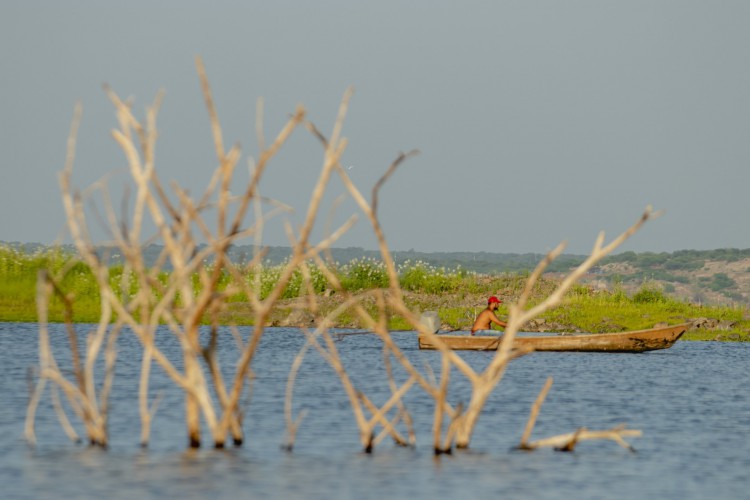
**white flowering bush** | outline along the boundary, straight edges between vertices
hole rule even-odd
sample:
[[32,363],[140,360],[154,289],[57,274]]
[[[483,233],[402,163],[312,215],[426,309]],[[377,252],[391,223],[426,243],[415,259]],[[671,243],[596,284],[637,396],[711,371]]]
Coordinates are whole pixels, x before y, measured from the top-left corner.
[[339,267],[339,273],[342,285],[346,290],[351,291],[388,287],[388,277],[386,269],[382,262],[373,258],[353,259],[349,264]]
[[454,269],[447,269],[444,267],[437,268],[423,261],[419,260],[415,262],[405,261],[399,268],[399,275],[402,288],[409,291],[430,293],[455,292],[462,288],[466,279],[474,274],[461,269],[460,265]]

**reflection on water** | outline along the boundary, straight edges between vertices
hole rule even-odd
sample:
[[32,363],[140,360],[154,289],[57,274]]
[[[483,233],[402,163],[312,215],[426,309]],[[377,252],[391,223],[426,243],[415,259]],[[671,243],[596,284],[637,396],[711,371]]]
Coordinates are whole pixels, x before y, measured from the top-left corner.
[[[531,498],[745,498],[750,458],[750,406],[747,344],[679,341],[672,349],[641,354],[538,353],[515,361],[481,417],[470,451],[435,458],[431,452],[432,404],[416,387],[405,400],[415,420],[418,442],[417,449],[402,449],[384,440],[371,456],[360,452],[357,430],[345,395],[333,371],[314,353],[308,354],[297,380],[294,398],[295,413],[306,408],[307,415],[299,430],[293,454],[280,450],[286,438],[283,414],[284,390],[290,366],[304,339],[295,329],[273,329],[266,335],[254,365],[256,379],[246,413],[246,443],[242,448],[186,450],[182,395],[157,367],[153,369],[152,393],[164,396],[154,421],[150,448],[138,448],[140,428],[137,410],[138,344],[129,335],[122,338],[112,403],[111,446],[107,451],[68,442],[46,397],[37,417],[38,447],[29,448],[22,437],[27,397],[27,369],[37,361],[36,324],[0,324],[0,395],[0,478],[4,498],[226,498],[251,497],[318,498],[385,497],[421,499],[453,496]],[[622,423],[645,432],[643,437],[631,441],[638,451],[634,455],[611,442],[583,442],[572,455],[542,449],[533,453],[514,451],[535,396],[549,375],[555,378],[532,439],[570,431],[582,426],[598,430]],[[389,390],[382,374],[382,359],[377,339],[369,335],[343,336],[337,344],[357,386],[376,401],[385,401]],[[417,367],[430,363],[437,368],[438,353],[417,351],[413,333],[394,334]],[[457,402],[468,399],[468,383],[454,372],[451,400]],[[232,365],[236,353],[230,334],[219,352],[224,366]],[[464,356],[476,369],[485,366],[492,354],[467,351]],[[171,355],[179,351],[165,334],[163,348]],[[64,330],[53,326],[53,337],[65,346]]]

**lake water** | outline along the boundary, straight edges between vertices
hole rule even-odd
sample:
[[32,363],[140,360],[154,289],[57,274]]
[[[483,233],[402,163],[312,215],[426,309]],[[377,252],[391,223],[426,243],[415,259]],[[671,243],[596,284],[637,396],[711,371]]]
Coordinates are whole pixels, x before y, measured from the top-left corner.
[[[13,499],[236,498],[491,498],[627,499],[748,498],[750,487],[750,343],[680,342],[668,350],[637,354],[536,353],[514,361],[483,412],[469,450],[434,458],[431,445],[432,402],[415,386],[405,398],[417,431],[417,448],[401,448],[384,439],[370,455],[362,453],[350,407],[336,375],[315,351],[307,354],[295,387],[294,410],[307,409],[292,454],[280,449],[286,437],[283,411],[285,386],[291,363],[304,341],[298,329],[268,329],[253,367],[256,376],[245,419],[246,443],[241,448],[188,450],[186,444],[182,394],[155,365],[151,389],[163,397],[154,421],[150,446],[144,450],[138,446],[140,427],[136,396],[140,348],[132,335],[121,337],[116,380],[111,403],[110,448],[103,450],[69,442],[56,420],[47,391],[36,421],[38,444],[31,448],[22,437],[28,394],[28,368],[37,363],[37,325],[0,322],[0,497]],[[580,427],[605,429],[621,423],[644,432],[642,437],[629,440],[637,451],[633,454],[611,441],[584,441],[571,454],[542,449],[532,452],[516,451],[531,405],[549,375],[555,382],[543,406],[532,439],[570,432]],[[389,390],[383,375],[380,342],[372,335],[350,335],[336,344],[358,388],[379,403],[385,402]],[[413,332],[400,332],[393,335],[417,367],[431,364],[437,371],[439,354],[417,350]],[[469,399],[468,383],[454,370],[450,397],[453,404]],[[237,353],[232,336],[225,330],[219,352],[224,367],[230,366]],[[65,331],[59,326],[51,327],[59,363],[67,363]],[[485,366],[492,354],[469,351],[461,355],[476,369]],[[165,329],[161,347],[176,360],[180,350]]]

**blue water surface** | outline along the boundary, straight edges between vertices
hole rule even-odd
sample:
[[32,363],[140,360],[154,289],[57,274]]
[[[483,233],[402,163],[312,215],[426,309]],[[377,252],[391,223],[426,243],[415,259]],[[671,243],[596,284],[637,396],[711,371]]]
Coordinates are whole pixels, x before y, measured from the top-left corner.
[[[284,416],[285,391],[291,365],[305,341],[298,329],[269,328],[254,361],[251,391],[245,402],[245,445],[218,450],[212,448],[207,431],[203,449],[187,448],[183,394],[156,364],[152,367],[151,398],[160,398],[148,449],[141,448],[137,393],[142,351],[135,336],[126,331],[118,342],[118,359],[110,413],[110,446],[106,450],[70,442],[60,427],[47,389],[34,422],[38,441],[33,447],[24,440],[23,432],[33,368],[38,365],[38,325],[0,322],[0,482],[4,499],[228,498],[485,498],[624,499],[747,498],[750,481],[750,372],[750,344],[680,341],[671,349],[640,354],[537,353],[515,360],[486,406],[468,450],[435,457],[432,451],[433,401],[416,385],[403,399],[415,423],[417,446],[403,449],[385,438],[371,454],[363,453],[348,398],[336,374],[315,350],[307,353],[294,386],[294,412],[306,411],[291,454],[281,449],[288,438]],[[643,437],[630,439],[634,454],[611,441],[584,441],[571,454],[542,449],[530,453],[516,450],[532,404],[548,376],[555,378],[531,439],[571,432],[581,427],[599,431],[620,424],[643,431]],[[384,403],[391,394],[384,371],[382,344],[373,334],[342,335],[335,344],[357,388],[377,403]],[[418,350],[413,332],[397,332],[392,335],[413,364],[426,373],[428,365],[439,375],[439,353]],[[229,329],[220,330],[219,358],[227,376],[231,373],[239,351]],[[70,370],[70,351],[64,326],[52,325],[51,337],[56,358],[63,370]],[[450,400],[455,405],[469,400],[470,384],[459,372],[452,370]],[[165,327],[158,332],[159,346],[179,369],[181,349]],[[476,370],[486,366],[493,353],[465,352],[460,354]],[[91,325],[76,325],[83,345]],[[397,382],[405,381],[404,371],[392,360]],[[250,329],[239,329],[246,340]]]

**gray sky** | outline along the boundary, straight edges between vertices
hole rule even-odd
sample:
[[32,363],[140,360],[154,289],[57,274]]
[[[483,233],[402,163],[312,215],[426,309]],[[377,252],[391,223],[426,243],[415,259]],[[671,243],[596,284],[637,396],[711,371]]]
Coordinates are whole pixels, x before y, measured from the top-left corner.
[[[344,130],[350,144],[343,159],[357,185],[367,193],[399,152],[418,148],[422,153],[406,162],[382,190],[379,214],[392,250],[447,251],[544,252],[566,239],[569,253],[587,253],[600,229],[612,238],[636,220],[648,204],[667,212],[636,235],[622,250],[653,251],[750,247],[747,219],[750,214],[750,1],[659,1],[281,1],[59,1],[7,0],[0,3],[0,143],[3,177],[0,187],[0,240],[51,243],[64,228],[57,178],[65,159],[65,145],[75,102],[81,100],[84,111],[73,181],[83,188],[108,173],[114,199],[122,194],[124,158],[110,136],[116,117],[101,87],[106,81],[123,97],[133,96],[138,117],[161,88],[167,93],[160,113],[157,164],[161,177],[200,193],[216,165],[209,127],[194,64],[195,55],[204,57],[227,143],[241,142],[245,158],[256,155],[255,115],[259,96],[265,100],[265,134],[272,137],[298,103],[304,104],[312,121],[328,134],[345,88],[356,89]],[[309,134],[300,129],[261,182],[262,193],[298,208],[291,222],[298,223],[321,165],[321,148]],[[375,248],[370,230],[362,223],[337,245]],[[287,245],[280,222],[266,231],[265,244]],[[333,218],[339,222],[356,208],[345,202]],[[247,177],[244,160],[238,185]],[[332,185],[332,196],[342,192],[339,184]]]

